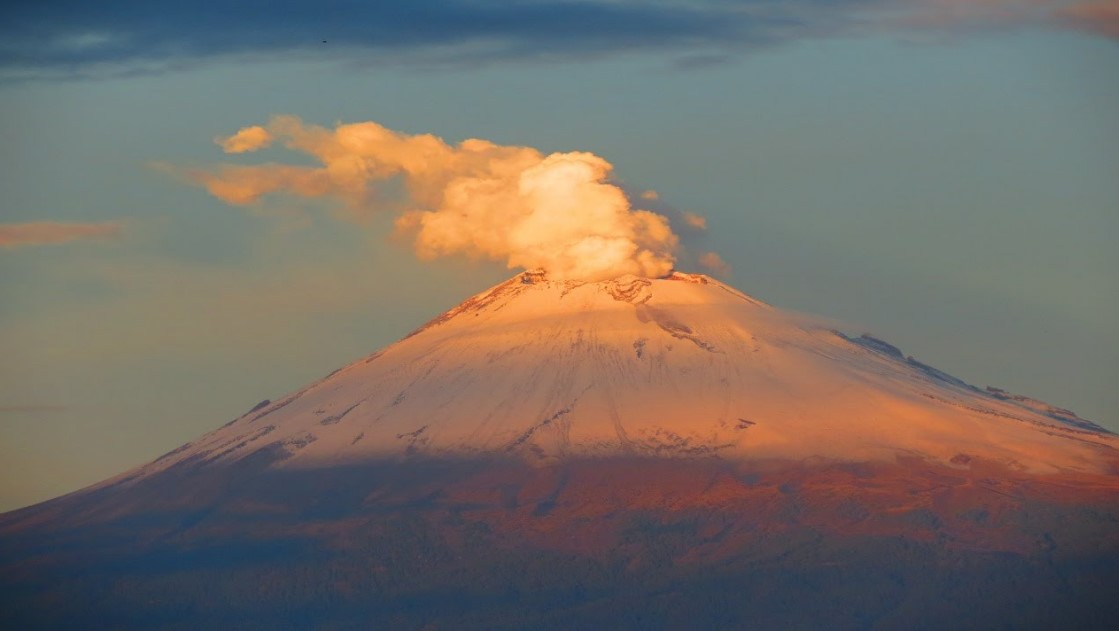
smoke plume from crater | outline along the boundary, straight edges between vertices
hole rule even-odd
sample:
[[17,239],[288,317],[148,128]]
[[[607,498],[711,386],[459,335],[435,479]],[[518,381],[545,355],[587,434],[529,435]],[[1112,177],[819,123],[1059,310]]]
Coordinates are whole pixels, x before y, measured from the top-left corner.
[[[246,153],[277,145],[313,157],[320,165],[308,166],[290,164],[224,165],[187,171],[188,177],[222,200],[232,205],[252,205],[273,194],[332,199],[354,209],[393,210],[397,229],[413,237],[416,254],[423,258],[461,255],[503,262],[511,268],[543,268],[554,278],[597,280],[628,274],[657,278],[669,272],[675,263],[678,238],[664,215],[634,207],[623,190],[609,180],[613,166],[601,157],[587,152],[543,153],[531,147],[507,146],[472,138],[453,146],[430,134],[411,135],[390,130],[374,122],[339,124],[333,129],[307,124],[293,116],[276,116],[263,126],[251,126],[215,141],[228,153]],[[385,191],[404,190],[404,205],[385,203]]]

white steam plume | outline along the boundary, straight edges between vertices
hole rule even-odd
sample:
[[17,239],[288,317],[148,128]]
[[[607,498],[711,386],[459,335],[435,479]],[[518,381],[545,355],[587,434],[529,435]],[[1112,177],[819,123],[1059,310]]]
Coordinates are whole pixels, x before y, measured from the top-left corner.
[[424,259],[459,254],[504,262],[511,268],[544,268],[552,278],[598,280],[629,274],[650,277],[663,276],[673,268],[678,239],[665,216],[634,208],[622,190],[608,180],[613,165],[593,154],[582,152],[543,154],[534,148],[498,145],[485,140],[469,139],[453,146],[432,135],[409,135],[393,131],[373,122],[341,124],[332,129],[306,124],[294,116],[276,116],[265,126],[246,127],[230,137],[215,140],[229,153],[250,152],[276,143],[313,157],[322,166],[304,166],[269,163],[251,166],[226,165],[188,172],[188,176],[230,205],[256,204],[264,195],[275,193],[339,200],[352,208],[376,208],[374,188],[397,178],[407,191],[406,209],[396,218],[397,229],[413,234],[416,253]]

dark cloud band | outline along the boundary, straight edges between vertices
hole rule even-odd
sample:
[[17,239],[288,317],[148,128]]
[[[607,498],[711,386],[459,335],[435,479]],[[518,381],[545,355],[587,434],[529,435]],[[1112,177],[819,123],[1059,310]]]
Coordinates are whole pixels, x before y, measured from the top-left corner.
[[[233,0],[215,5],[161,0],[49,1],[7,3],[0,11],[0,67],[7,75],[84,74],[96,68],[148,67],[158,69],[225,56],[315,56],[367,61],[448,63],[496,60],[568,59],[636,51],[658,51],[680,55],[681,60],[726,58],[726,54],[790,40],[847,33],[874,23],[867,10],[882,4],[881,0],[625,0],[439,0],[369,1]],[[1072,22],[1057,15],[1071,3],[1053,0],[1051,23],[1107,34],[1097,23]],[[937,0],[891,2],[892,15],[935,10]]]

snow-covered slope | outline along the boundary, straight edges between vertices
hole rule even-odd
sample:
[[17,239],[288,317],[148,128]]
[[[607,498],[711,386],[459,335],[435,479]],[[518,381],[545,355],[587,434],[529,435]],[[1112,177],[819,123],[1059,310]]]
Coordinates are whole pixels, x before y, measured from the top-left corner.
[[262,404],[227,425],[123,477],[135,479],[169,468],[232,462],[253,456],[273,467],[320,467],[377,458],[505,455],[545,465],[569,457],[647,456],[740,459],[887,460],[915,456],[960,467],[982,458],[1037,473],[1065,470],[1104,472],[1117,461],[1119,439],[1069,412],[998,390],[980,390],[904,355],[895,347],[871,337],[851,338],[763,303],[708,277],[676,273],[658,280],[629,277],[603,282],[552,281],[539,272],[526,272],[473,297],[402,340],[287,397]]

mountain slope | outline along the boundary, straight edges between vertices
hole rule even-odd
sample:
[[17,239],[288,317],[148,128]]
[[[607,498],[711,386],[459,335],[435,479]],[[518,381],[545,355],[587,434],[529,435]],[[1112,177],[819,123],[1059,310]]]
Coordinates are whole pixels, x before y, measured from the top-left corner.
[[588,283],[550,281],[541,273],[524,273],[464,302],[402,340],[275,402],[265,401],[239,418],[152,462],[76,493],[0,516],[0,627],[21,629],[560,628],[1110,629],[1119,613],[1119,443],[1115,436],[1063,409],[995,388],[978,389],[869,336],[848,337],[816,322],[771,307],[707,277],[683,274]]
[[893,346],[866,336],[853,339],[760,302],[705,276],[678,274],[655,280],[628,277],[606,282],[549,281],[540,273],[525,273],[473,297],[393,345],[279,401],[264,403],[235,421],[136,472],[143,476],[175,466],[227,463],[252,455],[269,457],[279,467],[319,467],[392,456],[436,456],[509,455],[542,465],[570,457],[643,456],[694,456],[891,461],[899,455],[917,455],[946,463],[981,458],[1037,472],[1106,471],[1119,453],[1116,437],[1065,410],[1049,415],[1036,401],[997,390],[981,391],[903,355]]

